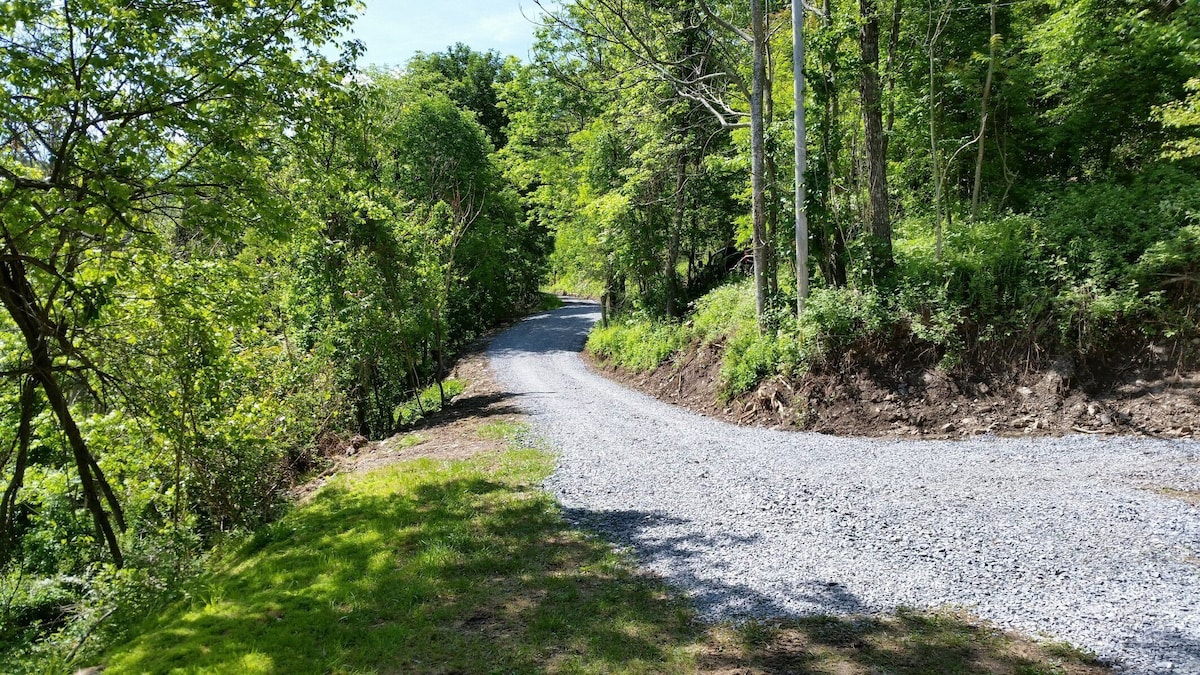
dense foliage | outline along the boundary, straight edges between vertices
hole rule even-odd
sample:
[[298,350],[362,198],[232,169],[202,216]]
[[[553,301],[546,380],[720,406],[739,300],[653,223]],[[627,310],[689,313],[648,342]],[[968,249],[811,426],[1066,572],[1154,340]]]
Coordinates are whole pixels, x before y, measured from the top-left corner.
[[[677,348],[709,334],[670,321],[717,282],[740,279],[763,256],[767,301],[750,321],[726,324],[728,393],[743,391],[767,375],[800,369],[861,338],[915,340],[938,353],[947,369],[1015,353],[1088,359],[1137,342],[1166,341],[1194,351],[1200,298],[1200,166],[1197,162],[1196,72],[1200,72],[1200,6],[1189,2],[1076,0],[963,1],[916,4],[895,0],[825,0],[805,17],[808,218],[813,293],[805,316],[796,317],[792,220],[791,2],[765,2],[764,152],[761,207],[752,197],[753,135],[741,126],[753,113],[754,38],[755,3],[573,1],[554,11],[529,70],[517,77],[553,100],[571,102],[570,115],[552,106],[536,113],[538,126],[557,129],[564,141],[539,150],[514,133],[513,147],[527,154],[512,172],[536,176],[547,207],[536,214],[558,233],[552,273],[559,284],[602,295],[628,316],[595,336],[594,347],[636,367],[652,366]],[[694,305],[696,324],[715,303],[744,303],[757,289],[737,286]],[[767,245],[760,251],[749,211],[763,210]],[[883,128],[883,157],[872,147],[873,124]]]
[[291,485],[354,434],[382,438],[455,389],[441,386],[452,351],[536,300],[549,240],[530,222],[494,158],[496,101],[457,100],[455,91],[486,91],[505,78],[497,56],[460,49],[423,58],[440,66],[436,88],[420,67],[407,74],[355,71],[353,42],[336,63],[318,53],[350,22],[352,3],[336,0],[241,3],[7,2],[0,9],[0,271],[0,580],[0,671],[65,667],[103,633],[172,587],[225,532],[259,526],[278,515]]

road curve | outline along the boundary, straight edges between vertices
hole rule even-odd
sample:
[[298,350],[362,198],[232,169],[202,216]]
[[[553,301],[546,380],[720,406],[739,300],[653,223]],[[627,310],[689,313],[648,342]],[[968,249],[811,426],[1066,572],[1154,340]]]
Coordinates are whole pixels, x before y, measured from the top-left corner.
[[641,395],[590,371],[578,354],[599,311],[594,302],[570,301],[561,309],[534,316],[493,339],[488,354],[497,379],[531,417],[537,431],[561,454],[557,470],[546,483],[569,517],[630,548],[640,563],[690,594],[704,618],[885,612],[898,607],[960,607],[1001,626],[1067,641],[1137,672],[1200,673],[1200,510],[1162,489],[1200,490],[1200,443],[1107,437],[909,441],[846,438],[732,426]]

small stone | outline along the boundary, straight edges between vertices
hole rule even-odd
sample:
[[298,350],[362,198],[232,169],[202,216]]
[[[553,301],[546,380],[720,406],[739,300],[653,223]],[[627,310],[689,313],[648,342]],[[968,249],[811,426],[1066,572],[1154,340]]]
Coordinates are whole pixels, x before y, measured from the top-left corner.
[[1110,414],[1106,413],[1101,414],[1099,419],[1102,424],[1107,425],[1112,424],[1114,418]]
[[980,383],[977,388],[980,394],[985,394],[989,393],[990,389],[986,383]]
[[1029,397],[1034,393],[1032,389],[1025,386],[1023,386],[1018,389],[1018,393],[1023,397]]
[[955,431],[956,427],[953,423],[948,423],[941,426],[940,429],[943,433]]

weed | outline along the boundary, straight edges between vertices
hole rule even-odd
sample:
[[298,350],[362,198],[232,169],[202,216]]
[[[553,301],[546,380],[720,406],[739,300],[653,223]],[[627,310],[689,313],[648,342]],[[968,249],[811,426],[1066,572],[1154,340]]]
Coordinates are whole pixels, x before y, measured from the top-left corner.
[[444,392],[447,403],[463,392],[466,384],[456,379],[445,379],[441,385],[441,390],[437,384],[430,385],[418,395],[398,407],[395,412],[396,423],[401,427],[410,426],[432,412],[440,411],[442,394]]

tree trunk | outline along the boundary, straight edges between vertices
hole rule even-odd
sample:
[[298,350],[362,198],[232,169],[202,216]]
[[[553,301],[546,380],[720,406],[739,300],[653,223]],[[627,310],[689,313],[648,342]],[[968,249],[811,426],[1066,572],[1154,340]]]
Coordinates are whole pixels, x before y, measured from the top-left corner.
[[[774,145],[766,141],[766,130],[771,129],[774,119],[773,76],[775,71],[774,60],[769,39],[764,43],[763,118],[764,140],[764,158],[767,205],[766,211],[767,291],[772,298],[778,294],[778,273],[780,262],[778,243],[779,206],[778,176]],[[770,13],[764,9],[764,34],[769,35],[771,31],[770,20]]]
[[[678,318],[681,314],[678,300],[680,293],[677,267],[680,254],[682,232],[685,228],[686,206],[685,192],[687,175],[687,154],[681,150],[677,158],[674,215],[668,241],[665,270],[666,280],[666,311],[668,316]],[[686,142],[686,134],[681,140]]]
[[[836,288],[844,287],[847,282],[847,233],[841,214],[841,207],[837,198],[838,186],[835,180],[840,167],[841,136],[835,132],[841,113],[840,98],[837,86],[839,79],[838,55],[841,39],[836,33],[824,50],[824,60],[828,64],[829,74],[823,81],[826,93],[826,98],[821,128],[821,142],[825,160],[826,188],[821,191],[825,207],[826,221],[822,228],[819,240],[824,250],[822,272],[829,286]],[[830,0],[823,0],[823,23],[827,31],[832,28],[834,7]]]
[[809,290],[808,253],[808,231],[805,176],[807,165],[807,132],[805,116],[804,43],[803,25],[804,21],[803,0],[792,0],[794,107],[794,131],[795,174],[794,178],[795,196],[795,236],[797,307],[797,316],[802,316]]
[[886,131],[889,135],[894,128],[895,114],[895,91],[896,77],[895,73],[899,38],[903,8],[903,0],[895,0],[893,6],[887,56],[887,87],[889,95],[888,100],[888,110],[886,124]]
[[17,251],[10,241],[7,245],[12,257],[0,264],[0,300],[21,332],[31,357],[32,375],[42,387],[49,405],[59,422],[73,454],[83,493],[85,506],[92,515],[97,532],[106,543],[115,564],[118,568],[123,566],[123,560],[116,534],[101,499],[100,487],[104,488],[104,494],[119,528],[124,531],[125,525],[122,511],[90,452],[70,410],[70,406],[55,375],[53,359],[49,350],[48,337],[53,332],[39,309],[34,290],[29,281]]
[[990,4],[989,63],[981,100],[980,130],[978,140],[978,146],[972,195],[971,222],[978,221],[981,198],[982,173],[985,155],[985,140],[988,117],[988,106],[997,57],[997,24],[996,17],[997,5],[996,0],[992,0]]
[[879,16],[877,0],[860,0],[860,11],[863,22],[860,32],[860,46],[862,57],[860,88],[867,170],[868,194],[868,217],[870,225],[871,267],[875,283],[881,282],[889,273],[893,263],[891,226],[888,199],[886,150],[882,119],[882,105],[879,71]]
[[14,549],[13,545],[16,541],[14,523],[16,498],[22,486],[28,460],[28,454],[31,443],[36,386],[35,382],[30,376],[22,379],[20,402],[20,417],[18,426],[16,454],[12,477],[0,502],[0,566],[8,562]]
[[779,237],[778,233],[780,194],[777,167],[772,152],[765,151],[765,164],[767,179],[768,200],[766,229],[767,247],[767,290],[772,297],[778,294],[778,274],[781,256],[777,246]]
[[751,187],[752,191],[753,255],[756,308],[756,314],[760,330],[765,328],[765,322],[768,305],[766,275],[767,260],[765,188],[765,147],[763,97],[765,82],[765,49],[767,38],[765,27],[765,15],[763,0],[750,0],[752,28],[753,74],[750,100],[751,148]]
[[943,244],[942,211],[942,175],[940,167],[939,147],[936,124],[937,109],[935,61],[934,52],[936,36],[930,40],[927,53],[928,59],[929,85],[929,129],[931,148],[931,165],[934,193],[935,221],[935,239],[936,259],[941,261]]

